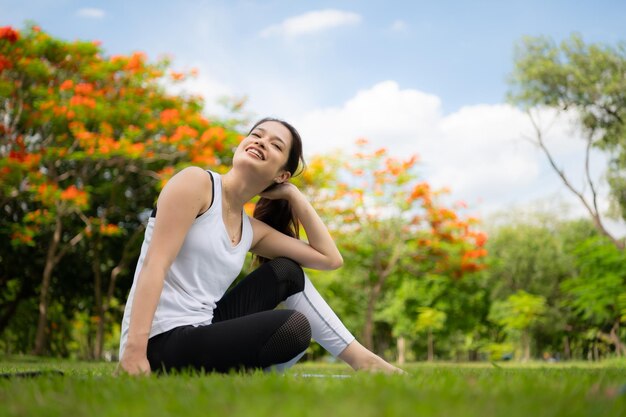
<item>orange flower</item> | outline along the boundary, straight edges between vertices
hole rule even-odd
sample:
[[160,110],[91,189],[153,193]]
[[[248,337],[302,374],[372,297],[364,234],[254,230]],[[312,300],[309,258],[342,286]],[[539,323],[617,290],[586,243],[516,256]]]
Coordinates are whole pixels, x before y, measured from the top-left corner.
[[411,194],[410,199],[413,200],[427,196],[430,192],[430,188],[429,184],[428,184],[424,182],[424,183],[417,184],[413,189]]
[[402,166],[404,170],[411,168],[417,161],[417,155],[413,155],[411,158],[404,162],[403,162]]
[[170,75],[173,80],[175,81],[179,81],[184,80],[185,76],[184,73],[171,71]]
[[220,142],[226,138],[226,133],[223,127],[219,126],[212,126],[207,129],[203,134],[201,138],[201,140],[205,141],[214,140],[218,142]]
[[475,234],[474,239],[475,237],[475,242],[478,247],[483,247],[485,244],[487,240],[487,234],[483,232],[479,232]]
[[357,146],[363,146],[368,144],[370,142],[365,138],[360,138],[355,141],[355,142]]
[[146,55],[140,52],[135,52],[131,57],[125,67],[126,70],[133,72],[135,72],[139,70],[143,67],[143,63],[146,59]]
[[463,256],[463,260],[474,259],[475,259],[487,256],[488,253],[486,249],[480,248],[482,249],[478,249],[467,251]]
[[121,229],[117,225],[111,224],[101,224],[100,227],[100,233],[103,235],[108,236],[112,236],[117,235],[121,233]]
[[78,84],[77,84],[74,90],[76,94],[88,95],[92,93],[94,89],[93,85],[89,83],[80,83]]
[[163,110],[160,114],[160,119],[162,123],[172,123],[176,122],[179,118],[179,113],[177,109],[165,109],[167,110]]
[[53,112],[55,116],[60,116],[66,114],[67,110],[67,107],[65,106],[54,106],[53,108]]
[[82,106],[92,108],[92,109],[96,107],[96,101],[92,98],[87,97],[78,95],[74,96],[70,99],[70,106],[76,106],[74,107]]
[[182,125],[177,127],[175,133],[171,136],[170,141],[176,143],[186,138],[193,138],[197,137],[198,132],[194,129],[186,125]]
[[58,187],[54,184],[48,183],[44,183],[37,186],[36,191],[37,195],[36,198],[46,204],[53,204],[57,197],[57,193]]
[[12,241],[28,245],[33,243],[33,237],[27,234],[23,233],[19,231],[15,231],[11,236]]
[[130,145],[130,152],[134,155],[138,156],[142,154],[143,153],[145,149],[145,145],[142,143],[132,143],[134,144]]
[[66,80],[60,85],[59,89],[62,91],[68,90],[72,88],[74,84],[72,80]]
[[456,213],[451,210],[444,208],[443,208],[439,210],[439,214],[443,219],[454,220],[458,217],[457,216]]
[[71,185],[71,186],[61,192],[60,199],[66,201],[71,201],[80,206],[83,206],[87,204],[87,193],[83,191],[78,189],[75,185]]

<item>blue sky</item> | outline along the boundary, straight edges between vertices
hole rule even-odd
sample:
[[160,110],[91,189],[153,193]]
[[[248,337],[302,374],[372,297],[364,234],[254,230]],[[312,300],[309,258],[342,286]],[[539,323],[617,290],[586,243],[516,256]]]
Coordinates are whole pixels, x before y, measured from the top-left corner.
[[[530,131],[526,116],[505,103],[507,75],[512,71],[514,45],[525,35],[543,35],[559,41],[577,31],[585,41],[615,44],[626,39],[626,2],[605,0],[593,1],[394,1],[144,1],[0,0],[0,25],[21,26],[25,20],[33,20],[52,35],[67,39],[98,39],[109,55],[142,50],[152,59],[164,54],[173,56],[175,69],[199,68],[200,76],[186,88],[205,95],[208,111],[218,111],[215,102],[220,95],[248,96],[247,110],[256,115],[273,115],[288,119],[301,129],[308,152],[326,152],[336,147],[347,147],[356,137],[365,136],[401,155],[420,153],[423,163],[422,174],[435,185],[447,186],[483,214],[554,200],[568,201],[578,208],[536,149],[521,139]],[[575,134],[565,116],[550,131],[553,149],[562,166],[570,169],[573,180],[579,178],[580,147],[575,145]],[[593,171],[600,177],[606,162],[597,154]]]
[[[503,102],[506,89],[506,78],[512,67],[513,45],[525,35],[545,35],[560,40],[574,32],[580,32],[587,41],[613,43],[626,38],[626,2],[620,1],[412,1],[127,1],[1,0],[0,5],[0,23],[18,25],[30,18],[54,35],[69,39],[99,39],[108,53],[126,53],[141,49],[153,57],[166,53],[173,55],[177,62],[198,63],[216,80],[227,85],[234,94],[247,94],[253,103],[265,104],[266,100],[255,95],[257,82],[303,90],[303,102],[296,107],[303,109],[331,105],[347,100],[358,90],[385,80],[396,80],[402,88],[410,88],[434,94],[441,98],[444,112],[449,113],[467,104]],[[266,28],[310,11],[331,9],[359,15],[359,21],[293,37],[259,35]],[[87,9],[101,10],[102,15],[79,12]],[[269,88],[259,89],[258,94],[265,94]]]

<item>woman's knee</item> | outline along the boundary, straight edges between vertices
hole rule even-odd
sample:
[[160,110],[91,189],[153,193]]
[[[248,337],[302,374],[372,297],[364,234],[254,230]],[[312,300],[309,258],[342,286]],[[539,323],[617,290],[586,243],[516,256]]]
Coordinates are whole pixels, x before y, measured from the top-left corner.
[[294,348],[296,353],[306,350],[310,344],[312,332],[310,323],[304,314],[298,311],[293,310],[293,313],[289,319],[289,326],[291,330],[292,336],[295,341]]
[[288,317],[263,346],[260,351],[259,356],[260,362],[262,367],[266,367],[274,364],[283,363],[288,361],[307,349],[311,340],[311,327],[308,320],[304,314],[294,310],[280,310],[286,314],[290,313]]
[[269,261],[269,265],[272,269],[278,281],[281,298],[283,300],[292,295],[304,291],[305,282],[304,273],[301,266],[291,259],[284,257],[280,257]]

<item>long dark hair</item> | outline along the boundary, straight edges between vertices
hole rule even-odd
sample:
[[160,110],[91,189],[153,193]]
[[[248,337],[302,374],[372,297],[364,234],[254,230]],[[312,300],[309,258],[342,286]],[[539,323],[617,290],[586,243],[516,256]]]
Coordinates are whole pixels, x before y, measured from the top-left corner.
[[[255,207],[253,217],[262,221],[283,234],[299,239],[299,232],[300,224],[297,218],[292,211],[290,203],[286,200],[272,200],[265,198],[260,198]],[[248,135],[258,126],[263,123],[272,121],[280,123],[289,130],[292,137],[292,143],[289,152],[288,160],[283,168],[291,173],[292,177],[300,174],[304,169],[306,165],[303,157],[301,136],[293,126],[285,121],[276,118],[266,117],[256,122],[249,132]],[[260,264],[267,262],[269,259],[256,255],[255,260]],[[272,184],[264,191],[269,190],[278,184]]]

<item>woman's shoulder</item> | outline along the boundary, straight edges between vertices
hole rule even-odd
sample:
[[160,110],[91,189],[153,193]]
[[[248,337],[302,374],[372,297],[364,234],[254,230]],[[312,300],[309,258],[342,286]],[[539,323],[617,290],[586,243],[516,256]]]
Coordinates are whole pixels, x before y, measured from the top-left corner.
[[213,192],[213,181],[214,183],[213,175],[208,171],[196,166],[191,166],[183,169],[174,175],[167,183],[164,189],[171,188],[173,187],[181,191],[187,190],[187,191],[192,193],[200,191],[212,194]]
[[199,196],[202,201],[202,205],[199,212],[203,212],[211,206],[214,196],[213,183],[213,179],[209,172],[199,167],[193,166],[185,168],[174,175],[167,183],[161,192],[157,204],[157,210],[163,201],[169,201],[175,205],[185,204],[185,205],[198,203]]
[[186,180],[194,181],[194,184],[198,182],[204,185],[209,185],[213,183],[214,179],[218,174],[200,167],[194,166],[184,168],[174,176]]

